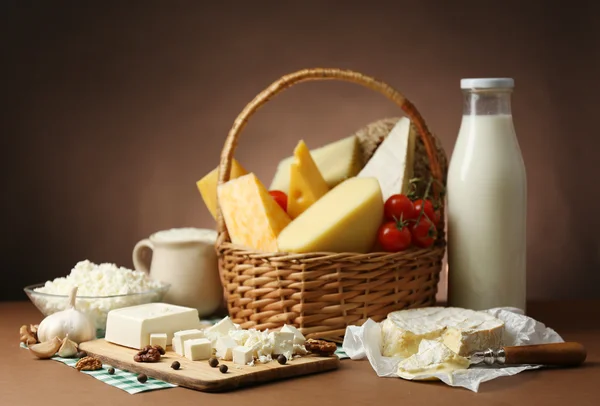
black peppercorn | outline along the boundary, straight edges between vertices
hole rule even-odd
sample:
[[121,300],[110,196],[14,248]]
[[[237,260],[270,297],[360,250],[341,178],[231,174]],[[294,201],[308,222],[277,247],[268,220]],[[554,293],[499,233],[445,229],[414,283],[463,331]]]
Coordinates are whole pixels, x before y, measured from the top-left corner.
[[287,360],[287,358],[282,354],[280,354],[277,358],[278,363],[282,365],[286,364]]
[[111,366],[108,370],[108,374],[113,375],[115,373],[115,369],[112,367]]
[[171,368],[175,370],[178,370],[180,367],[180,363],[178,361],[174,361],[171,365]]
[[83,358],[87,356],[87,353],[84,351],[78,351],[75,355],[76,358]]
[[148,377],[144,374],[140,374],[137,376],[137,380],[141,383],[145,383],[147,381]]
[[229,370],[228,369],[227,365],[223,364],[221,365],[220,365],[219,369],[221,373],[225,373]]
[[214,368],[218,366],[219,364],[219,362],[217,358],[211,357],[208,362],[210,366]]

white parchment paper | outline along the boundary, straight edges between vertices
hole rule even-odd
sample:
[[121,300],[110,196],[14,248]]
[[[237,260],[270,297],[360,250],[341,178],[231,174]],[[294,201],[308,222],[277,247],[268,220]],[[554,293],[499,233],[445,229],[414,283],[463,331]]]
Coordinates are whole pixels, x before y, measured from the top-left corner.
[[[350,358],[354,360],[362,359],[366,357],[379,377],[398,377],[397,373],[398,365],[403,358],[397,357],[385,357],[381,355],[381,325],[370,319],[361,326],[349,326],[346,331],[343,343],[343,349]],[[512,308],[496,308],[483,311],[505,322],[505,326],[503,340],[504,346],[531,345],[536,344],[564,342],[558,333],[539,322],[523,314],[520,309]],[[436,377],[450,386],[461,387],[477,392],[479,387],[480,383],[500,377],[514,375],[525,370],[540,368],[539,365],[508,366],[504,367],[499,366],[475,365],[466,370],[455,371],[451,376],[444,374],[433,374],[428,377]]]

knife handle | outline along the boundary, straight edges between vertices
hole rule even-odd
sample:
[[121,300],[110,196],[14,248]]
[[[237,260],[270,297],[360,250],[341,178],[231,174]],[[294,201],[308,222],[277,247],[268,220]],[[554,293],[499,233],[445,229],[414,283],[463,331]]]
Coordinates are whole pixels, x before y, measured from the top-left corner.
[[535,345],[517,346],[511,346],[503,347],[506,359],[504,364],[536,364],[560,366],[574,366],[583,363],[587,355],[586,350],[580,343],[572,342],[566,342],[562,343],[556,343]]

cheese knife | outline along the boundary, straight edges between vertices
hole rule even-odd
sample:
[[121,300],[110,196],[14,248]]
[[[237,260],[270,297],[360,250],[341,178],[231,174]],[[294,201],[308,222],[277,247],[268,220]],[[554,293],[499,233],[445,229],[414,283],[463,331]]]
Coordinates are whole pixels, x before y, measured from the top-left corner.
[[498,349],[488,349],[484,351],[476,352],[469,357],[471,365],[483,364],[492,365],[518,365],[527,364],[561,366],[576,366],[584,362],[587,354],[586,350],[580,343],[572,342],[517,346],[505,346]]

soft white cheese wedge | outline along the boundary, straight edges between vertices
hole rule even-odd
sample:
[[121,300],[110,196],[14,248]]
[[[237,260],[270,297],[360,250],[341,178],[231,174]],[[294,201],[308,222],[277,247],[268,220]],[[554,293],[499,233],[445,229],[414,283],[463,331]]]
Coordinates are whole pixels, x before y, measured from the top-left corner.
[[193,361],[209,359],[212,355],[212,351],[211,340],[204,338],[198,338],[196,339],[189,339],[184,341],[184,356],[190,360]]
[[431,340],[439,338],[451,350],[460,355],[468,355],[473,352],[501,346],[504,327],[504,322],[485,313],[461,308],[427,307],[391,312],[382,324],[382,355],[390,357],[398,356],[405,358],[417,353],[421,339]]
[[233,360],[234,364],[243,365],[250,364],[253,360],[253,354],[252,348],[247,347],[243,346],[237,346],[232,350]]
[[414,162],[416,139],[416,133],[408,118],[403,117],[396,124],[366,164],[356,177],[373,177],[377,178],[380,184],[383,196],[385,202],[392,194],[406,193],[409,188],[409,181],[413,177],[414,169]]
[[184,342],[187,340],[205,338],[205,335],[203,331],[198,329],[191,329],[189,330],[178,331],[174,333],[173,342],[173,351],[180,355],[184,356]]
[[431,377],[431,375],[447,375],[451,377],[454,371],[467,369],[470,363],[468,359],[457,354],[451,350],[439,340],[422,340],[419,345],[418,352],[406,359],[400,362],[397,373],[401,378],[412,380],[424,380],[439,379],[435,377]]
[[305,339],[304,335],[295,327],[287,324],[282,327],[280,331],[282,332],[286,332],[294,334],[294,341],[293,339],[294,344],[300,345],[304,345],[306,340]]

